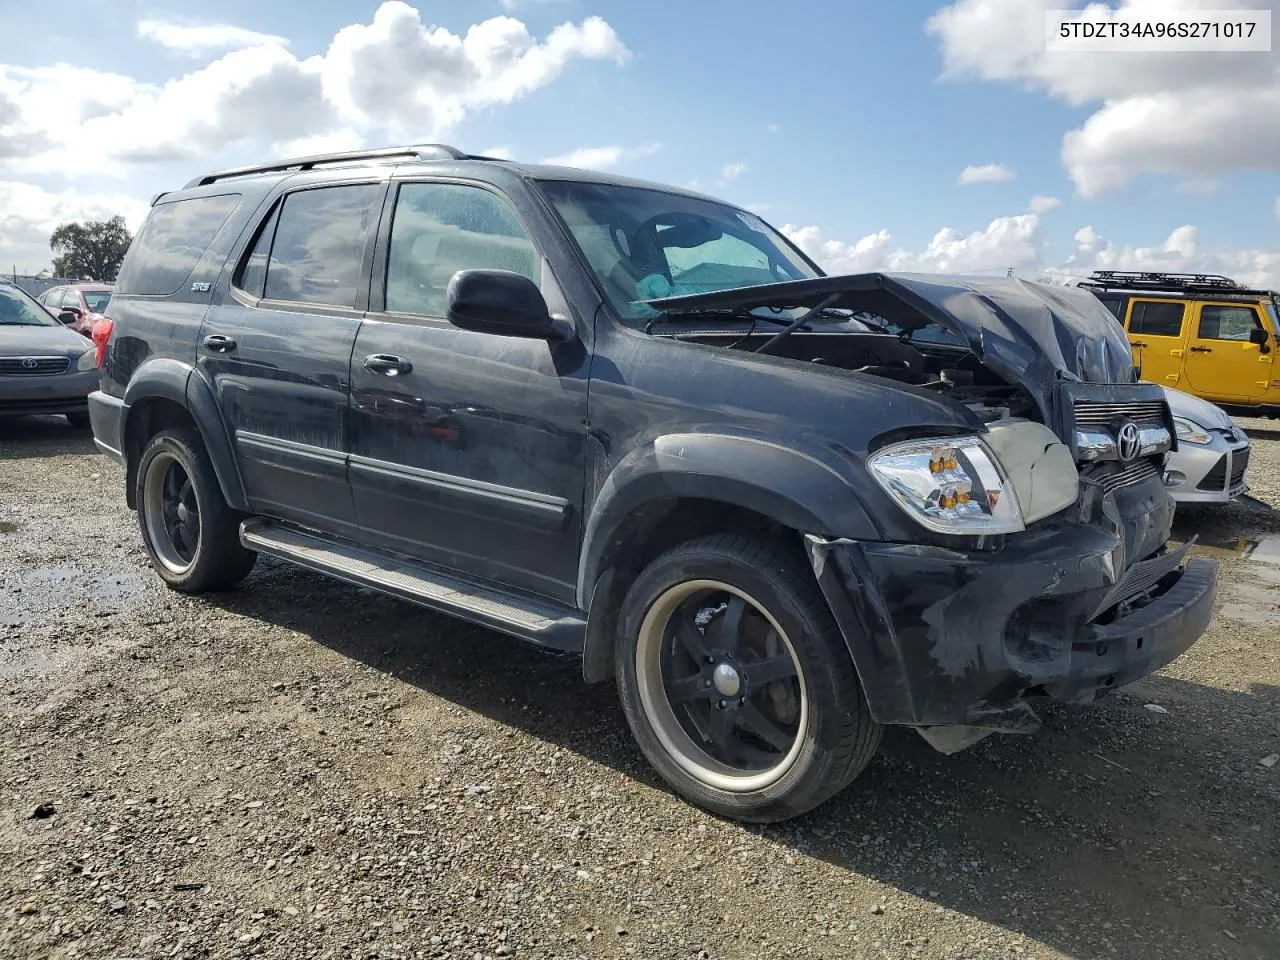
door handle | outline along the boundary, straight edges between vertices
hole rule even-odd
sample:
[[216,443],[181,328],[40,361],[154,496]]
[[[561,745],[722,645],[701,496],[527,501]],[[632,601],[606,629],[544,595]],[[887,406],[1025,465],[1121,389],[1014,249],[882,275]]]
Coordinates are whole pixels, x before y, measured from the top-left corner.
[[411,361],[406,358],[392,355],[375,354],[364,357],[363,366],[370,372],[390,377],[402,376],[411,372],[413,368]]
[[1192,352],[1196,352],[1207,353],[1212,352],[1212,348],[1197,346],[1192,346],[1188,349]]
[[212,352],[223,353],[227,353],[235,350],[237,345],[235,339],[228,336],[220,335],[209,335],[203,341],[203,345]]
[[1135,347],[1140,347],[1144,348],[1147,347],[1147,343],[1139,341],[1131,341],[1131,345]]

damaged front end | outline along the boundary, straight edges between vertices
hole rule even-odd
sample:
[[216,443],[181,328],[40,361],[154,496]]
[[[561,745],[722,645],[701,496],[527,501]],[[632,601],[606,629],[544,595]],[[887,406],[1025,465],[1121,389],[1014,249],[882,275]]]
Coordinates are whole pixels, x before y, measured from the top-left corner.
[[922,388],[971,410],[986,427],[971,439],[895,433],[868,450],[867,470],[892,501],[922,528],[916,543],[807,536],[806,545],[818,582],[849,644],[873,715],[879,722],[911,725],[945,753],[964,748],[991,732],[1031,732],[1040,725],[1032,704],[1038,698],[1087,703],[1160,668],[1189,648],[1207,628],[1215,597],[1217,564],[1168,547],[1174,506],[1162,483],[1162,461],[1177,441],[1163,390],[1137,381],[1125,334],[1096,299],[1085,291],[1019,281],[875,274],[810,280],[653,302],[662,310],[838,309],[866,319],[869,333],[806,333],[771,351],[791,359],[816,361]]

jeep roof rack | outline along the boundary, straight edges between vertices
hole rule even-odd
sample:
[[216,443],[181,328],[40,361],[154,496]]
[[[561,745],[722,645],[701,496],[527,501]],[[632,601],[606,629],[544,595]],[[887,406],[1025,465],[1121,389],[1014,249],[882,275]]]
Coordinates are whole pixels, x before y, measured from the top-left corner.
[[226,169],[194,178],[185,185],[184,189],[212,184],[221,180],[262,173],[292,171],[307,171],[323,165],[403,158],[407,160],[440,160],[487,159],[491,158],[468,155],[454,147],[441,144],[420,145],[340,152],[291,159]]
[[1081,281],[1079,285],[1093,290],[1122,291],[1150,291],[1192,293],[1207,293],[1223,295],[1268,295],[1270,291],[1249,289],[1223,275],[1178,273],[1098,270],[1093,272],[1087,280]]

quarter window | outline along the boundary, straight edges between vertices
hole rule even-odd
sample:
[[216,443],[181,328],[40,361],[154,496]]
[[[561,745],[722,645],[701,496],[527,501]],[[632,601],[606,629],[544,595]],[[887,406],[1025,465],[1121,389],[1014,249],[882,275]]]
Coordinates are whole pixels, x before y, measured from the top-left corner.
[[1203,305],[1201,311],[1198,333],[1199,339],[1212,339],[1236,341],[1248,341],[1253,330],[1262,328],[1256,311],[1252,307],[1219,305]]
[[396,202],[388,255],[386,286],[386,309],[390,311],[444,317],[447,285],[457,271],[469,269],[497,269],[515,272],[536,282],[540,279],[540,257],[514,211],[502,197],[482,188],[446,183],[406,183],[400,187]]
[[255,298],[263,298],[268,260],[279,217],[280,205],[277,204],[259,231],[253,247],[240,268],[234,282],[235,286]]
[[1184,303],[1134,301],[1132,309],[1129,330],[1132,334],[1175,337],[1180,336],[1185,308]]
[[[375,184],[359,184],[299,191],[286,197],[280,212],[270,249],[264,281],[265,299],[340,306],[350,308],[355,306],[368,235],[377,219],[383,186]],[[247,261],[245,267],[247,272],[252,264]]]
[[133,242],[116,284],[116,292],[139,295],[168,296],[178,291],[240,201],[239,193],[158,203],[152,210],[140,232]]

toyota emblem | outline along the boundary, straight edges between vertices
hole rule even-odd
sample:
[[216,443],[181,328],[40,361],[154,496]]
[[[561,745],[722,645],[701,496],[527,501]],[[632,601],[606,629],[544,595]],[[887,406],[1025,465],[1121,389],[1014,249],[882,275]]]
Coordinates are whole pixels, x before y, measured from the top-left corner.
[[1126,420],[1120,423],[1116,432],[1117,444],[1117,453],[1120,461],[1127,463],[1136,459],[1140,453],[1141,443],[1139,429],[1134,422]]
[[38,367],[38,361],[34,358],[27,357],[22,360],[22,367],[29,369],[34,369]]

